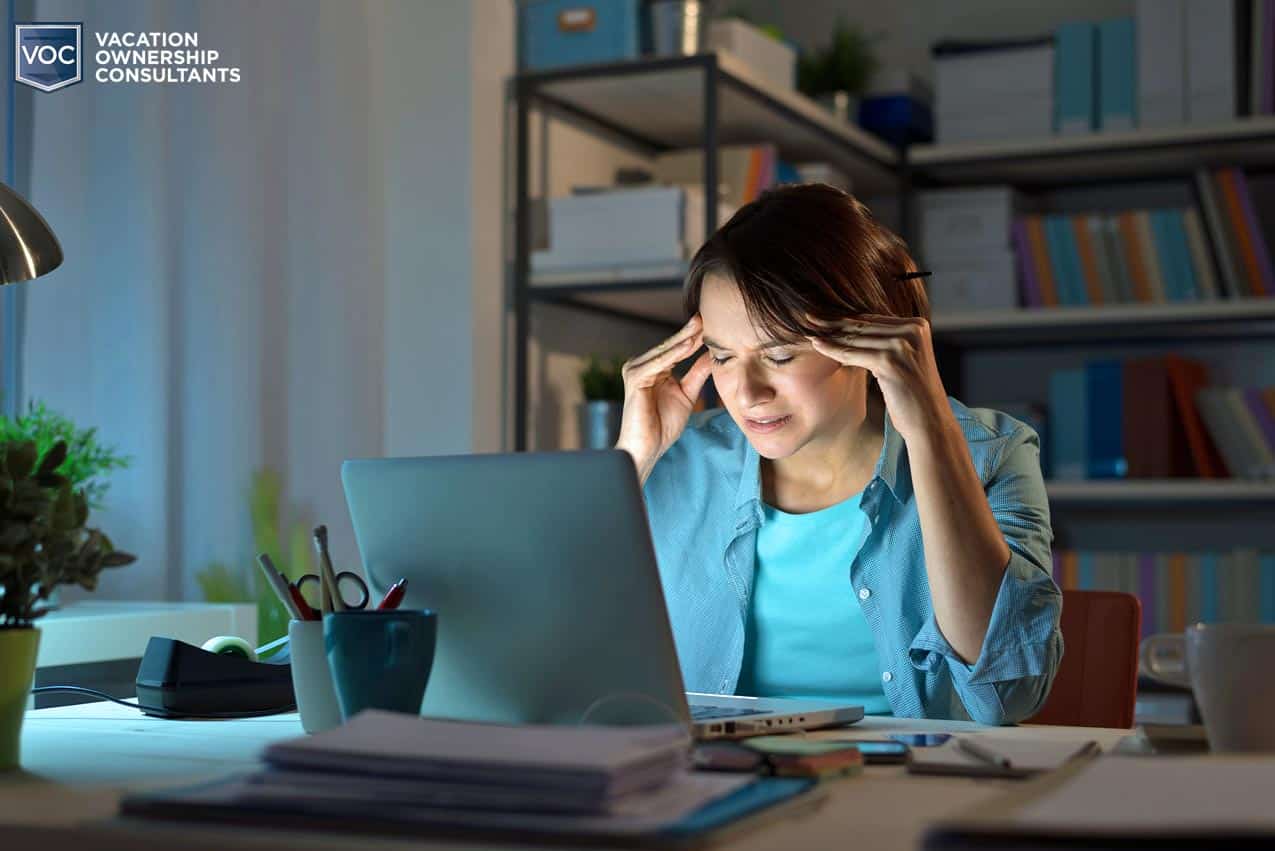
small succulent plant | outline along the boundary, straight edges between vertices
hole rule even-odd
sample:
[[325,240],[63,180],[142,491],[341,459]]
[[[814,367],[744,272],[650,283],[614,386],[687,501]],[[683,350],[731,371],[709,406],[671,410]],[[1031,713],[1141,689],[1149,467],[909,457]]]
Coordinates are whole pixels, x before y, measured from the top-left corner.
[[39,606],[58,585],[76,585],[92,591],[102,570],[135,562],[135,555],[115,550],[109,538],[99,530],[85,527],[89,512],[89,501],[83,489],[75,489],[70,479],[56,471],[67,460],[67,442],[58,440],[41,456],[34,440],[16,440],[0,444],[0,629],[28,627],[45,612]]
[[618,358],[604,360],[595,354],[588,359],[586,367],[580,375],[582,390],[586,401],[609,401],[622,402],[624,398],[624,386],[622,372],[623,360]]

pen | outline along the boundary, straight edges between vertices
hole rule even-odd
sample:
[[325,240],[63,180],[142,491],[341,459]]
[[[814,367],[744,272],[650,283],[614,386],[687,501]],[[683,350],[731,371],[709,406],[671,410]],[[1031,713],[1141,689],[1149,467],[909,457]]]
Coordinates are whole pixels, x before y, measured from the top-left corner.
[[263,552],[258,555],[258,563],[268,584],[274,592],[285,609],[293,619],[302,619],[301,611],[297,607],[288,589],[289,585],[274,566],[270,557],[267,553]]
[[345,611],[346,607],[340,593],[338,585],[328,552],[327,526],[321,524],[314,529],[314,540],[319,558],[319,565],[322,593],[322,604],[324,613]]
[[390,587],[377,607],[378,610],[392,610],[397,608],[401,603],[404,596],[407,583],[406,578],[402,578]]
[[978,743],[970,738],[962,737],[957,739],[957,744],[959,748],[974,757],[992,765],[1008,770],[1012,770],[1013,766],[1011,761],[1008,757],[998,753]]

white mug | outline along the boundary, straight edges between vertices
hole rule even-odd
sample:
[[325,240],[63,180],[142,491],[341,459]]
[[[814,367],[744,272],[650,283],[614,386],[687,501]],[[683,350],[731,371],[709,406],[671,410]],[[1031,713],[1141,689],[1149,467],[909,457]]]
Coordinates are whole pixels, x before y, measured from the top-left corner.
[[1275,625],[1237,624],[1194,624],[1183,634],[1157,634],[1144,639],[1140,646],[1140,666],[1142,673],[1160,682],[1191,687],[1200,710],[1212,750],[1216,752],[1275,751],[1275,645]]
[[289,625],[289,642],[293,685],[297,708],[305,732],[315,734],[339,726],[343,721],[335,691],[324,643],[323,623],[319,620],[290,620]]

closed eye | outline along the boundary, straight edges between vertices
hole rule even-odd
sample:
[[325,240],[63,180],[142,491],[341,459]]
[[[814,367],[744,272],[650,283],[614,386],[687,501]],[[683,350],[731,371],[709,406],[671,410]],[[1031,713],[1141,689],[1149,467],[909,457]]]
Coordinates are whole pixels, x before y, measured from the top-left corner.
[[[765,359],[776,366],[782,366],[787,364],[794,360],[793,356],[782,357],[766,356]],[[711,361],[717,365],[721,365],[731,360],[731,356],[712,356]]]

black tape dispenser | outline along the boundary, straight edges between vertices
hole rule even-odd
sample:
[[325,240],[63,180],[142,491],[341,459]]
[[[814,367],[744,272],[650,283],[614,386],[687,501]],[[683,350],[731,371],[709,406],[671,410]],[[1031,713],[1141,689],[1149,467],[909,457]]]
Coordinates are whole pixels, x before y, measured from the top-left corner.
[[241,652],[214,652],[173,639],[153,636],[149,641],[139,667],[136,682],[137,701],[142,711],[149,715],[167,718],[227,718],[261,716],[293,711],[295,706],[289,655],[286,644],[267,661],[258,662]]

